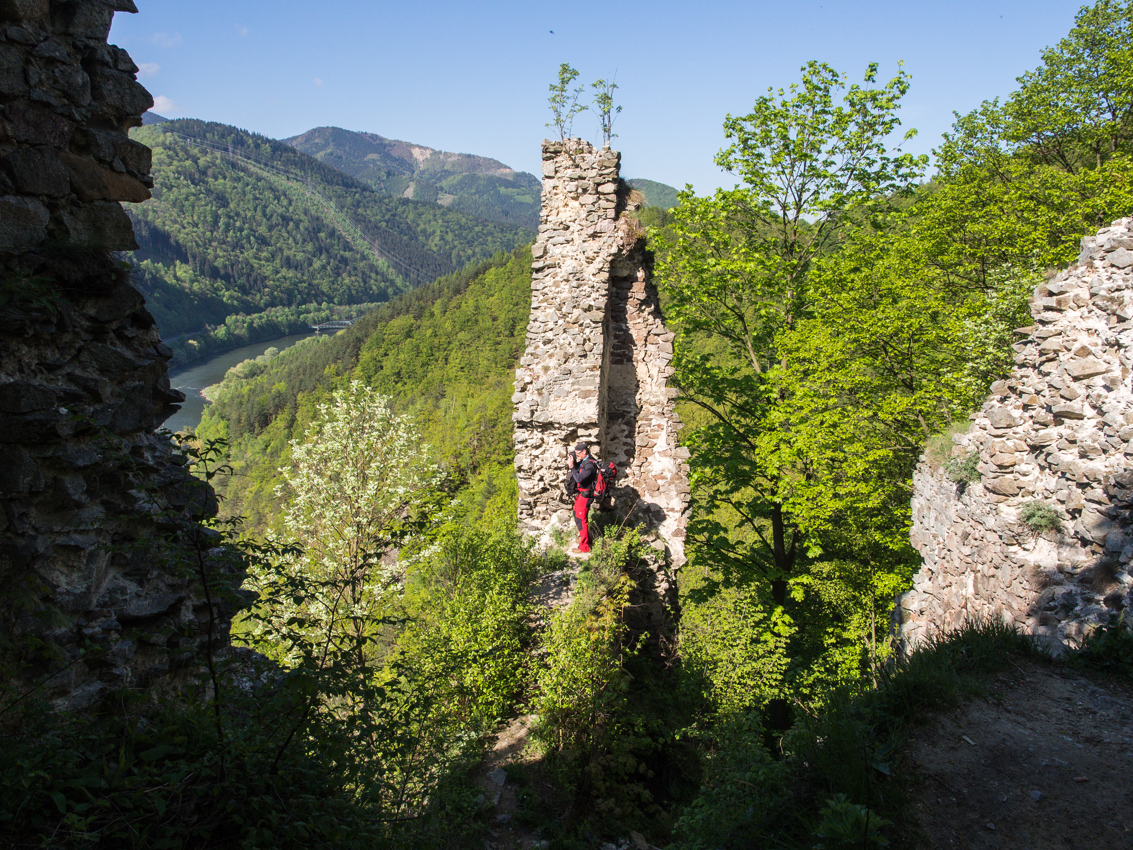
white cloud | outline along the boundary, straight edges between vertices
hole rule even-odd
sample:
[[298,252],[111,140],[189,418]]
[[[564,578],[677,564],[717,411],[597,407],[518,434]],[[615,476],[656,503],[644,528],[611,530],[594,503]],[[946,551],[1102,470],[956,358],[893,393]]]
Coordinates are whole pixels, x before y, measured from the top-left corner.
[[250,31],[247,27],[237,23],[235,26],[237,34],[241,37],[247,37]]
[[160,70],[160,66],[155,63],[140,63],[138,67],[138,72],[137,76],[140,78],[146,78],[156,76]]
[[182,38],[180,33],[169,34],[165,32],[157,32],[152,37],[153,43],[162,48],[170,48],[179,44]]
[[321,78],[314,78],[313,83],[316,87],[324,87],[324,80]]
[[154,99],[153,111],[163,115],[180,111],[173,100],[164,95],[157,95]]

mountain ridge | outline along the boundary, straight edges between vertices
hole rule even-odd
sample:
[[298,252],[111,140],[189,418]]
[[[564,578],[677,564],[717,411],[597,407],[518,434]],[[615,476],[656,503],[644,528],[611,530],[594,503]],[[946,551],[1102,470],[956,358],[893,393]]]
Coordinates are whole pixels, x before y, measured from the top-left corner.
[[188,337],[173,344],[180,363],[239,345],[304,329],[311,319],[341,318],[341,308],[365,308],[466,265],[512,249],[531,238],[531,230],[481,219],[436,205],[388,196],[284,143],[226,125],[192,119],[178,119],[133,130],[133,137],[154,149],[154,198],[144,205],[129,205],[140,248],[134,255],[136,281],[167,338]]
[[541,179],[529,173],[518,171],[495,159],[474,154],[448,152],[415,143],[387,138],[375,133],[322,126],[281,141],[350,176],[386,194],[437,203],[485,220],[534,228],[538,225]]

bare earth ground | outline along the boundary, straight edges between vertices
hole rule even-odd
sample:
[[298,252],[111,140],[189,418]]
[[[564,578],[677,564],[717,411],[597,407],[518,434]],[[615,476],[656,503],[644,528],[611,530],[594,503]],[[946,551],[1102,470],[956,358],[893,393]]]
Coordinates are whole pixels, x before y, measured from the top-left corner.
[[933,723],[913,730],[905,749],[907,770],[916,778],[912,810],[924,831],[918,848],[980,850],[1041,850],[1133,848],[1133,687],[1100,677],[1024,662],[993,680],[989,698],[974,698],[957,711],[935,717]]

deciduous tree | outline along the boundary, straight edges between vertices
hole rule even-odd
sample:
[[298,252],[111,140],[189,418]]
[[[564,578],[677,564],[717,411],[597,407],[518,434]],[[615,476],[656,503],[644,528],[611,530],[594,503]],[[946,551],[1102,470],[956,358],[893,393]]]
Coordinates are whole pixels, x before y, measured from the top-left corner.
[[890,148],[900,100],[909,85],[903,70],[887,83],[876,87],[877,66],[868,67],[863,88],[827,66],[813,61],[804,67],[801,83],[760,97],[750,115],[726,118],[725,131],[731,144],[718,155],[716,163],[741,177],[744,184],[703,199],[686,189],[674,214],[675,237],[663,247],[659,273],[683,339],[701,339],[700,349],[680,345],[675,366],[682,397],[703,411],[703,424],[691,434],[693,474],[699,506],[690,530],[696,554],[728,573],[755,574],[767,583],[775,604],[783,605],[802,541],[802,528],[786,507],[793,487],[810,473],[782,451],[776,429],[793,427],[792,423],[772,422],[772,412],[783,399],[772,375],[789,366],[779,340],[810,314],[810,274],[815,260],[834,246],[847,230],[859,227],[918,178],[924,161]]

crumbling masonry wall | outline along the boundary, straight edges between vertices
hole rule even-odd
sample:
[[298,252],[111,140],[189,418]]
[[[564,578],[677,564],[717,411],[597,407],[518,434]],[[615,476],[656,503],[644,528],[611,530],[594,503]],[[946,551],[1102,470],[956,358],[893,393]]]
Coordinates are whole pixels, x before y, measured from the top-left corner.
[[[912,542],[925,561],[898,609],[903,637],[910,645],[975,618],[999,618],[1056,645],[1079,645],[1087,632],[1116,614],[1126,618],[1133,609],[1133,581],[1128,570],[1133,553],[1133,471],[1128,470],[1133,447],[1133,219],[1123,219],[1084,240],[1079,262],[1036,290],[1032,304],[1034,324],[1016,347],[1016,365],[1010,378],[997,382],[967,434],[955,438],[954,457],[978,454],[980,481],[965,485],[952,482],[943,470],[922,462],[914,477]],[[1037,535],[1019,519],[1021,508],[1040,501],[1057,509],[1061,528]]]
[[514,424],[520,527],[540,536],[557,527],[573,531],[570,504],[563,490],[568,449],[580,439],[592,444],[595,456],[615,462],[622,473],[607,506],[658,531],[676,565],[684,562],[684,542],[689,496],[687,450],[677,444],[680,421],[671,402],[677,391],[667,388],[674,335],[665,328],[652,276],[652,259],[636,221],[622,214],[631,203],[629,189],[619,176],[620,154],[608,148],[598,150],[583,140],[544,142],[542,209],[539,236],[533,247],[532,302],[526,349],[516,375]]
[[[151,151],[127,138],[153,100],[135,78],[137,68],[125,52],[106,43],[114,11],[137,12],[132,0],[0,0],[0,627],[6,640],[0,653],[0,699],[30,692],[71,710],[93,703],[111,688],[141,688],[158,680],[174,681],[198,663],[210,624],[198,577],[172,565],[167,541],[211,503],[211,491],[192,480],[170,442],[154,431],[184,396],[170,389],[166,367],[171,354],[113,251],[136,248],[131,224],[119,201],[139,202],[149,197]],[[215,642],[223,642],[224,622],[211,623]]]

